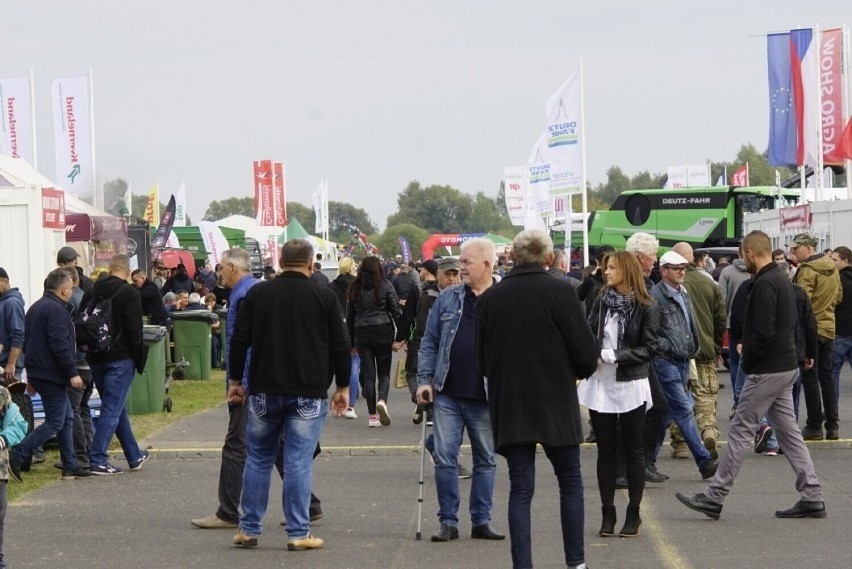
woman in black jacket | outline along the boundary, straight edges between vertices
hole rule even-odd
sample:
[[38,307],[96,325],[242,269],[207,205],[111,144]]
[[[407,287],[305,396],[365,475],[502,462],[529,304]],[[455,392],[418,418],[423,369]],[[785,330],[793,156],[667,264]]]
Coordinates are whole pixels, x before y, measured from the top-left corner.
[[[347,303],[346,318],[354,353],[356,349],[361,361],[360,376],[363,393],[368,407],[370,427],[387,426],[391,423],[386,401],[389,393],[392,346],[395,334],[394,322],[402,313],[397,295],[392,284],[384,278],[381,263],[377,257],[369,256],[362,261],[358,273],[347,292]],[[375,386],[378,376],[378,394]]]
[[625,524],[619,535],[623,537],[637,536],[640,523],[639,510],[644,488],[645,463],[642,437],[645,412],[651,405],[651,392],[648,378],[650,361],[655,351],[659,326],[659,312],[645,285],[641,267],[635,255],[624,250],[609,254],[603,264],[605,285],[601,293],[592,305],[588,318],[589,325],[597,336],[601,349],[598,368],[578,389],[579,402],[588,406],[598,449],[597,473],[603,518],[599,536],[614,536],[616,517],[614,500],[617,465],[616,460],[617,444],[621,443],[626,461],[629,499]]

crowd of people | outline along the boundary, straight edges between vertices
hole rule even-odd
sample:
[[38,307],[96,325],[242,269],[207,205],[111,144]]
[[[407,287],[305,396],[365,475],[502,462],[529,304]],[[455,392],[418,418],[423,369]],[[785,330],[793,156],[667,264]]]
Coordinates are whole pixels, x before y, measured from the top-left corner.
[[[707,488],[697,495],[676,494],[687,507],[717,519],[748,449],[771,456],[783,453],[795,472],[800,501],[775,513],[780,518],[825,517],[822,491],[804,440],[839,439],[839,377],[843,362],[852,362],[852,251],[846,247],[817,252],[818,241],[808,234],[797,235],[785,250],[772,250],[768,236],[758,230],[744,237],[736,259],[719,259],[719,266],[684,242],[659,256],[660,244],[651,234],[633,233],[623,250],[599,247],[594,265],[582,270],[540,230],[522,231],[502,256],[486,238],[464,242],[460,255],[410,263],[368,255],[358,264],[349,256],[339,260],[337,277],[329,282],[308,241],[290,240],[281,248],[281,271],[255,279],[247,252],[237,248],[226,251],[217,267],[204,266],[193,279],[181,264],[173,272],[130,270],[126,255],[113,256],[106,273],[92,282],[76,266],[77,252],[66,246],[57,255],[58,268],[47,276],[44,295],[29,308],[0,267],[0,364],[6,385],[19,380],[24,369],[29,388],[42,396],[46,421],[25,437],[5,420],[18,410],[0,387],[0,479],[7,453],[9,475],[19,479],[47,439],[58,438],[63,479],[115,474],[123,468],[110,463],[105,450],[116,435],[130,470],[138,470],[149,457],[135,440],[124,406],[134,374],[144,367],[142,320],[170,327],[173,311],[227,309],[224,353],[229,421],[223,448],[215,514],[191,520],[196,528],[236,528],[235,546],[255,547],[262,532],[273,464],[281,477],[288,550],[317,549],[324,541],[310,533],[310,523],[323,515],[320,501],[312,490],[312,461],[320,452],[320,437],[326,414],[357,420],[356,400],[364,397],[369,428],[390,427],[389,395],[393,352],[405,351],[404,375],[413,405],[412,422],[431,422],[433,432],[424,442],[434,461],[439,526],[432,542],[459,539],[460,478],[471,478],[469,511],[472,539],[503,540],[491,517],[497,454],[505,458],[510,483],[508,524],[513,567],[532,567],[531,501],[534,490],[536,445],[542,446],[558,480],[565,563],[570,567],[585,568],[583,491],[579,447],[584,437],[580,406],[587,407],[591,425],[585,440],[598,446],[596,472],[601,508],[599,536],[639,536],[644,485],[670,479],[656,465],[668,433],[673,458],[692,458]],[[102,298],[112,299],[110,349],[87,354],[76,348],[74,319],[81,309]],[[727,347],[734,398],[726,452],[720,453],[717,419],[718,369]],[[103,400],[97,428],[93,430],[86,406],[94,384]],[[472,472],[467,473],[458,460],[465,430],[472,446]],[[628,489],[623,525],[617,532],[616,488]],[[805,392],[806,428],[798,430],[799,391]]]

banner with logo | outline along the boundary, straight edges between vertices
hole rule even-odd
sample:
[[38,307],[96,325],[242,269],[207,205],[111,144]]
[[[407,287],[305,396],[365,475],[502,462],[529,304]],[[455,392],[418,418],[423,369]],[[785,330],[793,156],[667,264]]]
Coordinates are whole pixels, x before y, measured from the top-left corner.
[[315,191],[312,195],[312,204],[315,214],[315,233],[320,234],[328,230],[328,225],[326,215],[327,207],[327,188],[325,180],[322,180]]
[[579,70],[573,74],[546,102],[548,161],[550,165],[550,193],[555,195],[582,191],[583,171],[581,129],[582,118],[580,97],[581,89],[581,78]]
[[186,214],[186,200],[185,183],[182,182],[178,190],[175,205],[174,224],[179,227],[183,227],[187,225]]
[[546,216],[550,214],[551,203],[550,192],[550,168],[548,146],[548,133],[544,132],[539,138],[533,148],[528,163],[528,206],[532,212],[541,216]]
[[842,86],[842,64],[843,38],[841,29],[835,29],[822,32],[822,41],[820,47],[820,62],[821,118],[823,142],[824,164],[843,164],[843,156],[836,151],[844,128]]
[[288,223],[287,219],[286,200],[286,176],[283,162],[275,161],[273,164],[273,199],[275,227],[285,227]]
[[274,226],[273,189],[272,183],[273,169],[272,160],[260,160],[254,162],[255,212],[257,222],[262,226]]
[[155,227],[158,223],[160,218],[159,203],[159,190],[158,183],[155,183],[149,192],[148,199],[143,217],[150,227]]
[[220,228],[214,222],[206,221],[202,221],[198,225],[206,251],[208,252],[208,262],[214,267],[220,263],[221,257],[230,247]]
[[0,120],[0,154],[23,159],[35,167],[34,143],[35,139],[30,77],[26,75],[0,78],[0,104],[2,114]]
[[508,167],[504,169],[504,191],[505,205],[512,225],[518,226],[522,226],[526,217],[527,201],[527,167]]
[[749,179],[748,164],[746,164],[737,169],[737,170],[731,178],[730,183],[732,187],[749,187]]
[[162,217],[151,245],[152,248],[157,249],[164,247],[171,232],[175,221],[176,213],[176,201],[174,195],[172,195],[167,205],[166,210]]
[[809,229],[812,221],[812,215],[809,203],[785,208],[778,209],[779,214],[780,228],[782,232],[786,230],[795,229],[804,230]]
[[398,240],[400,247],[404,263],[408,264],[412,259],[410,244],[407,238],[398,234]]
[[65,231],[66,227],[65,212],[64,191],[53,188],[42,188],[42,226],[45,228],[56,229]]
[[78,196],[96,192],[94,169],[93,142],[93,126],[90,112],[91,106],[90,79],[87,75],[61,76],[54,80],[51,92],[53,103],[56,165],[55,179],[67,191]]
[[689,165],[673,166],[667,167],[667,181],[664,188],[669,189],[673,189],[693,187],[704,187],[711,186],[710,164],[698,164],[696,165]]

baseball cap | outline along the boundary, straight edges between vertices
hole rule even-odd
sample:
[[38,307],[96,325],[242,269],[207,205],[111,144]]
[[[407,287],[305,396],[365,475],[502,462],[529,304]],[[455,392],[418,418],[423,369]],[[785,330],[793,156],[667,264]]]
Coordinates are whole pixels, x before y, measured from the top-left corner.
[[69,246],[64,246],[58,251],[57,256],[57,263],[66,263],[70,262],[74,260],[80,256],[78,252],[73,248]]
[[439,259],[438,263],[438,271],[453,270],[460,271],[460,264],[458,259],[453,257],[447,257]]
[[2,278],[8,280],[9,280],[9,278],[8,274],[4,268],[0,267],[0,278]]
[[786,245],[790,248],[801,246],[809,246],[814,247],[818,246],[818,240],[811,235],[804,233],[795,236],[791,242]]
[[432,260],[428,260],[423,262],[421,266],[434,276],[437,276],[439,266],[438,262]]
[[668,265],[685,266],[690,263],[681,255],[674,251],[669,251],[660,256],[659,263],[661,267]]

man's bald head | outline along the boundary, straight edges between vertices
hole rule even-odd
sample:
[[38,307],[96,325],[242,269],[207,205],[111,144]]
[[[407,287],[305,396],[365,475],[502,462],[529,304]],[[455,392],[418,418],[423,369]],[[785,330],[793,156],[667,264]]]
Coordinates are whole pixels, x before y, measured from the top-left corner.
[[673,250],[679,254],[683,257],[690,263],[694,263],[694,255],[693,250],[690,244],[686,242],[680,242],[674,245]]

